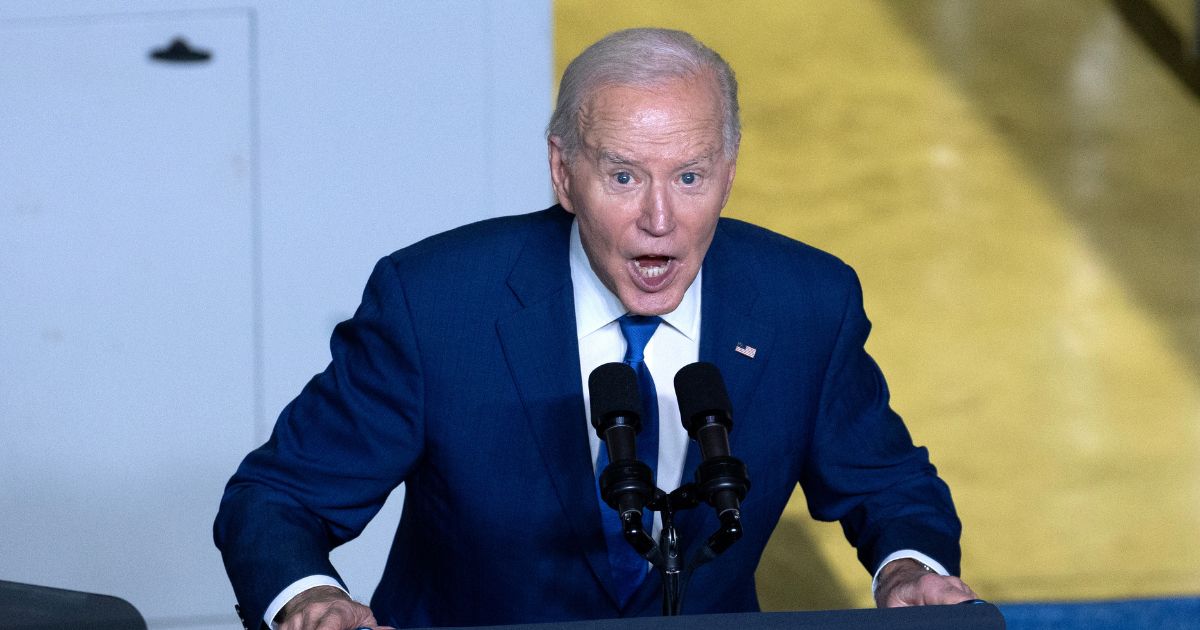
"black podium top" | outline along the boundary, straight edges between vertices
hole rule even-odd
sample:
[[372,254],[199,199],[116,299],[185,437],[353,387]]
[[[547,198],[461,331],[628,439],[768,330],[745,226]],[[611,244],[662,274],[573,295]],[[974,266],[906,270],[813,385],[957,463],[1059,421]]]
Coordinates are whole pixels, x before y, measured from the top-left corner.
[[1004,618],[995,606],[985,603],[967,604],[886,609],[872,609],[802,612],[742,613],[732,614],[690,615],[671,617],[649,617],[495,626],[494,630],[818,630],[1005,630]]

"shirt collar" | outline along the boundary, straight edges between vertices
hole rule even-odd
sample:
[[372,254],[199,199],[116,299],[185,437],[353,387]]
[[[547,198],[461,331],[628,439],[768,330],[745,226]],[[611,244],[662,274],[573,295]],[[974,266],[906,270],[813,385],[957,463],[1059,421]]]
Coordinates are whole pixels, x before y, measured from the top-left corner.
[[[577,221],[573,221],[570,234],[570,265],[578,338],[581,339],[608,325],[628,312],[617,297],[601,281],[593,270],[582,245]],[[699,333],[701,270],[685,292],[680,304],[675,310],[661,316],[662,320],[692,341],[697,341]]]

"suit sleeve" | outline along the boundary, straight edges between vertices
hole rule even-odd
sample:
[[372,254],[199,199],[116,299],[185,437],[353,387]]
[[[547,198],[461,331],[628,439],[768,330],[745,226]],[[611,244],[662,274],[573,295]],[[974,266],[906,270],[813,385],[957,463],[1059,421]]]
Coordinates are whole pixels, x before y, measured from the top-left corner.
[[281,414],[269,441],[246,457],[227,485],[214,526],[214,535],[245,619],[258,620],[271,600],[290,584],[303,577],[320,574],[338,577],[327,556],[333,548],[357,536],[382,506],[391,490],[401,483],[422,452],[422,382],[418,348],[402,285],[392,260],[385,258],[376,265],[364,292],[363,300],[353,318],[336,326],[331,342],[332,361],[325,371],[313,378]]
[[939,478],[925,448],[915,446],[902,420],[889,406],[889,391],[879,368],[864,348],[871,327],[863,309],[861,288],[855,273],[843,265],[845,296],[840,325],[825,374],[811,449],[801,478],[811,515],[821,520],[840,520],[847,539],[857,548],[859,560],[872,573],[887,555],[901,549],[916,549],[936,559],[956,576],[960,570],[959,536],[961,529],[947,485]]

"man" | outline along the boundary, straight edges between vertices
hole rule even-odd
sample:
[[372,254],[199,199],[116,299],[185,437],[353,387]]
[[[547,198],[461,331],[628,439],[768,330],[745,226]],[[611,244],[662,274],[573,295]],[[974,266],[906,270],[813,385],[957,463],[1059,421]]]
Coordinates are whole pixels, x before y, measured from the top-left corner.
[[[876,581],[880,606],[958,602],[975,596],[957,577],[959,525],[947,489],[888,405],[886,385],[863,347],[868,329],[855,274],[836,258],[760,228],[719,218],[732,186],[740,137],[735,77],[718,55],[682,32],[642,29],[613,33],[581,54],[564,74],[548,138],[551,177],[560,206],[528,215],[490,220],[450,231],[394,253],[377,264],[355,317],[335,328],[331,362],[282,413],[270,441],[247,457],[227,488],[214,532],[244,614],[285,628],[474,625],[658,614],[660,579],[635,561],[632,578],[620,571],[621,540],[607,545],[595,480],[601,446],[588,425],[586,377],[596,365],[617,360],[640,344],[658,397],[657,485],[669,491],[692,477],[698,458],[680,424],[670,380],[680,367],[700,359],[718,365],[737,413],[730,441],[754,480],[743,506],[744,537],[693,576],[683,607],[685,613],[757,610],[752,573],[795,484],[801,483],[814,517],[839,521]],[[407,489],[402,520],[371,610],[349,599],[328,560],[329,549],[356,536],[401,481]],[[712,509],[694,509],[676,518],[686,556],[717,527]],[[650,326],[649,342],[625,340],[634,324]]]

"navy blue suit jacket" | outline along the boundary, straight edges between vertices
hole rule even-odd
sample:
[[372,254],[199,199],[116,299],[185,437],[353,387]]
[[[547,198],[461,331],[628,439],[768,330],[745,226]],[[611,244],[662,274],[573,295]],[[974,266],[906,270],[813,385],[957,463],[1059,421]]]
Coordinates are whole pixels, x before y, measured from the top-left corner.
[[[327,558],[330,549],[358,535],[399,482],[407,483],[404,510],[383,578],[370,604],[381,623],[398,626],[477,625],[659,614],[659,578],[652,574],[623,609],[616,604],[594,486],[581,386],[568,255],[571,215],[556,207],[538,213],[483,221],[426,239],[378,262],[355,316],[334,329],[331,364],[284,410],[268,443],[248,455],[227,487],[214,532],[245,616],[254,620],[286,585],[308,574],[337,575]],[[722,218],[704,264],[700,358],[720,367],[734,406],[732,450],[747,466],[753,483],[743,507],[744,537],[720,557],[696,572],[683,603],[685,613],[757,611],[753,570],[794,488],[800,483],[814,518],[840,521],[864,564],[872,570],[887,553],[903,548],[919,548],[957,573],[959,524],[947,489],[890,407],[885,381],[863,347],[869,328],[856,275],[831,255],[748,224]],[[687,553],[717,528],[714,511],[701,505],[676,519]],[[692,445],[683,478],[690,479],[699,458]],[[753,359],[734,351],[739,343],[756,348]]]

